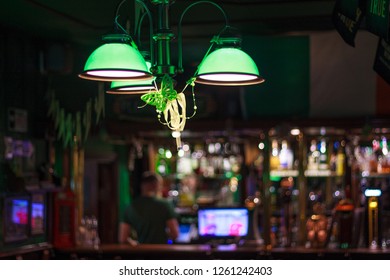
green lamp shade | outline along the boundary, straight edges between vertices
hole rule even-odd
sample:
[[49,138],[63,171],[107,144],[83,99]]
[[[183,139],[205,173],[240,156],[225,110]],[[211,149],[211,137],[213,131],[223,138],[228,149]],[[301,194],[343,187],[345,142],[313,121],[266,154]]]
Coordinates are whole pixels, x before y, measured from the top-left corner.
[[139,94],[146,93],[152,91],[156,91],[156,89],[154,83],[154,79],[150,79],[152,80],[138,81],[113,81],[111,84],[110,90],[107,91],[107,93],[112,94]]
[[[112,94],[140,94],[147,93],[151,91],[156,91],[155,82],[154,84],[155,77],[152,78],[147,80],[143,80],[139,81],[140,80],[130,81],[115,81],[111,82],[111,84],[110,88],[107,92],[107,93]],[[150,61],[146,61],[147,68],[150,69],[151,67],[151,63]]]
[[221,48],[214,51],[205,58],[199,67],[195,82],[203,84],[229,86],[236,86],[258,84],[266,81],[261,77],[260,77],[258,69],[255,63],[249,55],[239,49],[230,47],[228,48]]
[[147,66],[145,61],[140,52],[128,44],[122,43],[106,43],[95,50],[89,57],[85,65],[84,71],[78,76],[85,79],[101,81],[128,80],[146,80],[151,78],[152,76]]

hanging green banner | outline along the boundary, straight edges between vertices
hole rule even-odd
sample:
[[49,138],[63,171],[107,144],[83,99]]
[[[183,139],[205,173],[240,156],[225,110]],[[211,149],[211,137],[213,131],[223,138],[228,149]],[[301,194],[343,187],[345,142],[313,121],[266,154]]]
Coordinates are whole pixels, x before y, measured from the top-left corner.
[[337,0],[333,12],[332,19],[336,29],[339,33],[346,43],[354,47],[355,45],[355,37],[363,19],[365,11],[366,0]]
[[385,39],[381,38],[379,41],[376,54],[374,65],[374,71],[376,71],[389,85],[390,83],[390,41],[386,41]]
[[368,0],[366,5],[367,9],[366,18],[367,29],[371,32],[383,38],[388,39],[389,29],[389,4],[390,0]]

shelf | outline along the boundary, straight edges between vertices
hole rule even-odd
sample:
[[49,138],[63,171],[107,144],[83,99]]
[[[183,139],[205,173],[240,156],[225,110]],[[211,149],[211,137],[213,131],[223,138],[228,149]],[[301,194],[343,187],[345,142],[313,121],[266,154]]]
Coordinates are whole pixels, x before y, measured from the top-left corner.
[[305,170],[304,174],[306,178],[307,177],[341,177],[344,175],[338,175],[334,172],[330,170]]
[[[206,176],[198,174],[175,174],[171,175],[167,175],[161,176],[164,178],[176,180],[180,180],[186,177],[187,176],[193,176],[204,179],[205,180],[223,180],[230,179],[230,177],[228,177],[224,174],[217,174],[209,176]],[[233,176],[237,176],[240,174],[233,174]]]
[[362,172],[361,175],[364,178],[386,178],[390,177],[390,173],[384,173],[368,172]]
[[[303,173],[305,177],[340,177],[344,175],[338,175],[330,170],[307,170]],[[271,171],[270,172],[270,176],[273,177],[298,177],[300,171],[296,170],[273,170]],[[390,174],[387,175],[390,176]]]
[[297,170],[271,170],[270,173],[270,177],[298,177],[299,173],[299,171]]

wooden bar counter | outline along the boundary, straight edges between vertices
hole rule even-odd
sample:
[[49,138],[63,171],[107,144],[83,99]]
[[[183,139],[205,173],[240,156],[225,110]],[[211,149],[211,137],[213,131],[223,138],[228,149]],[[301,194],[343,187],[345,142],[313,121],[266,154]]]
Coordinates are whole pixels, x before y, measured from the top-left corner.
[[158,259],[253,259],[349,259],[381,259],[390,260],[390,249],[380,249],[374,250],[362,248],[360,249],[318,249],[296,248],[276,248],[266,252],[262,247],[254,246],[222,246],[212,247],[208,245],[144,245],[132,246],[125,244],[102,244],[99,248],[87,247],[82,247],[55,249],[54,254],[56,259]]

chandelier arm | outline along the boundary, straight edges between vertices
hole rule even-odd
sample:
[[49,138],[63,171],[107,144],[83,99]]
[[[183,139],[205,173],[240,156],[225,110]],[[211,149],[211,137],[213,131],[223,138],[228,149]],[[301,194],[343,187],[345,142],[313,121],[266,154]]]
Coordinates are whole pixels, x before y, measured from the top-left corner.
[[115,26],[123,32],[125,33],[123,34],[126,34],[130,36],[127,31],[118,21],[119,16],[120,15],[116,16],[114,22],[115,20]]
[[115,18],[117,18],[119,15],[119,11],[121,7],[127,0],[122,0],[117,6],[115,14]]
[[129,36],[131,40],[127,43],[130,43],[131,44],[133,48],[138,49],[137,45],[134,41],[132,37],[130,36],[128,31],[119,23],[118,18],[120,17],[119,12],[119,11],[121,7],[127,0],[122,0],[117,6],[115,14],[115,20],[114,18],[115,27],[120,30],[125,34]]
[[144,19],[147,14],[146,12],[144,13],[143,13],[138,23],[136,37],[137,35],[137,43],[139,46],[142,51],[142,49],[141,44],[142,46],[141,39],[141,30],[142,24]]
[[[182,47],[182,21],[184,16],[187,12],[190,9],[196,5],[201,4],[209,4],[213,5],[220,10],[225,20],[225,25],[224,29],[229,26],[228,18],[226,13],[222,7],[216,3],[211,1],[201,0],[203,1],[198,1],[188,6],[182,13],[179,21],[178,28],[178,72],[183,72],[183,68]],[[209,49],[208,53],[211,50]]]
[[126,29],[118,22],[118,18],[120,17],[119,13],[121,6],[128,0],[123,0],[117,5],[114,19],[115,27],[119,29],[126,34],[129,35]]
[[134,0],[138,3],[142,5],[145,10],[147,15],[148,15],[149,21],[149,25],[150,49],[150,56],[152,65],[154,65],[155,61],[154,47],[153,40],[153,21],[151,12],[143,0]]

